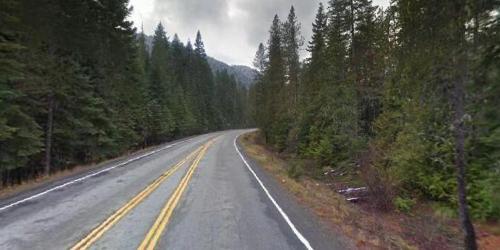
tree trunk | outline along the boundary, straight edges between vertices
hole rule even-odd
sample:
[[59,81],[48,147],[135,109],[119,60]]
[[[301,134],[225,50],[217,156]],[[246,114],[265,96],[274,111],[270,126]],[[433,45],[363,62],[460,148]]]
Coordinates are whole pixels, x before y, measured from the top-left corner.
[[351,57],[353,60],[355,53],[355,15],[355,11],[354,0],[351,0],[350,3],[350,12],[351,17],[350,24],[351,45]]
[[52,140],[53,130],[54,102],[54,98],[53,94],[50,94],[48,98],[48,103],[47,124],[46,130],[45,151],[45,165],[44,172],[47,177],[50,174],[51,166],[51,160]]
[[10,174],[11,170],[6,170],[5,175],[5,186],[10,186],[12,183],[10,176],[11,176]]
[[458,76],[454,88],[454,96],[453,100],[454,108],[455,150],[455,161],[457,172],[457,186],[458,196],[459,214],[465,238],[464,241],[466,250],[476,250],[477,247],[474,228],[469,213],[466,194],[465,151],[465,128],[464,124],[465,112],[464,104],[465,100],[465,84],[467,77],[467,66],[466,51],[460,51],[458,57],[457,64]]

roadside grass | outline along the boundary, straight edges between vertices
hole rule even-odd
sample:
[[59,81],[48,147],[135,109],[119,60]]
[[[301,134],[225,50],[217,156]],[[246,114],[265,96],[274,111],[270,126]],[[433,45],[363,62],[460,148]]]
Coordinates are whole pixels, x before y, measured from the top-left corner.
[[61,180],[68,177],[75,176],[87,172],[91,170],[98,169],[104,165],[108,164],[112,162],[121,160],[126,158],[134,154],[139,155],[157,148],[161,145],[156,145],[140,149],[127,151],[123,155],[109,159],[97,162],[90,163],[85,165],[67,166],[67,167],[51,174],[50,176],[40,175],[28,181],[24,181],[18,184],[11,185],[0,188],[0,199],[11,197],[21,193],[41,187],[47,184],[52,182]]

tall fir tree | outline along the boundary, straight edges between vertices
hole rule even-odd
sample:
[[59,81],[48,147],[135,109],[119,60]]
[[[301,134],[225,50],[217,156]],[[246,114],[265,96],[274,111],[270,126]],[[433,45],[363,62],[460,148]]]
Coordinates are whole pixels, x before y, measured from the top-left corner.
[[295,8],[292,6],[289,13],[288,17],[286,21],[283,25],[283,53],[285,65],[287,87],[288,91],[288,95],[291,95],[290,101],[291,115],[296,115],[298,111],[299,96],[300,86],[299,78],[300,70],[300,61],[299,50],[303,44],[303,38],[300,33],[301,25],[298,20],[295,12]]
[[149,98],[148,103],[149,112],[148,123],[150,133],[151,143],[153,143],[164,140],[170,137],[173,130],[173,120],[168,101],[171,80],[168,69],[169,43],[166,33],[162,24],[160,22],[156,29],[153,39],[149,77],[149,90],[148,94]]
[[2,7],[0,11],[0,23],[2,23],[0,30],[0,135],[0,175],[0,185],[4,185],[4,180],[10,182],[8,177],[9,171],[17,168],[24,167],[31,157],[42,150],[41,135],[42,135],[41,128],[23,107],[19,100],[23,97],[23,93],[18,89],[18,85],[23,78],[23,72],[25,68],[22,61],[21,53],[25,49],[20,43],[19,39],[21,34],[19,17],[20,5],[19,1],[2,1]]
[[286,82],[286,73],[283,49],[283,42],[282,25],[278,16],[275,14],[270,30],[270,37],[268,43],[268,66],[266,71],[264,91],[264,99],[265,101],[262,119],[266,138],[270,143],[281,149],[284,148],[287,137],[288,130],[286,110],[287,103],[285,86]]

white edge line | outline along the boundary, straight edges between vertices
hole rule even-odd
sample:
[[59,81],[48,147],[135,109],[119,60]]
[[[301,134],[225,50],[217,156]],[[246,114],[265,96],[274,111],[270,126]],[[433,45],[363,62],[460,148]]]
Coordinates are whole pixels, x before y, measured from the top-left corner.
[[239,135],[234,139],[234,146],[241,159],[242,159],[249,171],[250,171],[266,194],[273,204],[292,230],[297,237],[308,250],[313,250],[313,249],[308,240],[302,235],[291,221],[288,216],[282,209],[275,200],[255,172],[248,163],[238,148],[236,141],[238,139]]
[[128,160],[124,162],[118,164],[101,170],[97,172],[90,174],[68,182],[57,186],[40,193],[34,195],[12,203],[4,206],[0,208],[0,212],[15,206],[26,202],[35,199],[52,192],[73,184],[87,179],[102,173],[107,172],[116,168],[126,165],[130,163],[146,157],[164,150],[175,146],[181,143],[187,142],[193,139],[192,138],[174,143],[161,148]]

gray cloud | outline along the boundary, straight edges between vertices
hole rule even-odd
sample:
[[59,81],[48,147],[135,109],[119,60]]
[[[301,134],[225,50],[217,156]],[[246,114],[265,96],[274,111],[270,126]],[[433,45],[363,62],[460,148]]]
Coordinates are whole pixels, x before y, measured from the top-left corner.
[[246,26],[249,35],[247,39],[248,43],[257,46],[259,42],[265,42],[268,38],[268,32],[273,18],[275,14],[278,14],[281,20],[285,21],[292,5],[295,7],[298,18],[301,23],[302,29],[301,31],[303,36],[307,39],[311,36],[311,27],[319,2],[318,0],[284,0],[268,1],[264,4],[255,4],[255,1],[247,1],[241,2],[241,8],[247,10],[249,14]]
[[[286,19],[291,5],[295,6],[297,15],[302,25],[302,34],[307,42],[311,35],[311,27],[319,2],[325,0],[130,0],[135,9],[131,18],[139,27],[143,22],[145,32],[151,34],[159,21],[164,23],[170,36],[177,32],[183,41],[193,37],[198,29],[202,32],[208,54],[231,64],[241,64],[250,65],[259,42],[267,42],[269,28],[274,15],[278,14],[282,20]],[[385,3],[389,0],[374,0],[376,4]],[[305,50],[301,53],[305,56]]]
[[155,0],[154,5],[155,15],[159,17],[167,18],[167,20],[177,25],[182,29],[189,29],[195,27],[205,26],[206,24],[213,25],[222,24],[227,19],[228,5],[228,1],[224,0],[212,0],[208,1],[190,0]]

